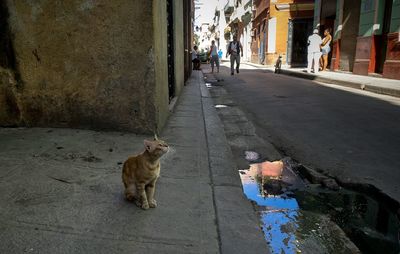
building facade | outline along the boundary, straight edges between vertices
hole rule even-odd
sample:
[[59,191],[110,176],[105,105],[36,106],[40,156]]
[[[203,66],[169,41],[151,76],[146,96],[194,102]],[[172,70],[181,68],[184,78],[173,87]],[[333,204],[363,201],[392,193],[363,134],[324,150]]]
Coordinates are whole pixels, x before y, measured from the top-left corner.
[[377,75],[387,78],[400,79],[400,44],[399,40],[400,18],[400,1],[396,0],[356,0],[352,1],[336,0],[316,0],[315,9],[314,26],[320,27],[320,31],[327,27],[333,28],[333,47],[330,66],[331,70],[347,71],[362,75]]
[[227,60],[226,55],[229,43],[235,34],[242,44],[243,48],[243,56],[242,61],[250,61],[251,55],[251,6],[252,0],[247,0],[243,1],[239,0],[219,0],[216,5],[213,21],[209,26],[209,30],[211,33],[211,39],[216,41],[218,48],[222,50],[222,60]]
[[269,65],[273,65],[279,56],[282,56],[283,64],[287,64],[293,66],[306,64],[307,34],[312,31],[314,5],[313,1],[307,0],[273,0],[269,1],[253,0],[253,7],[252,58],[252,62]]
[[237,38],[241,43],[243,47],[243,54],[242,61],[251,61],[251,38],[252,28],[251,24],[252,10],[252,0],[243,0],[245,1],[237,0],[233,0],[235,1],[230,1],[225,5],[224,12],[227,25],[225,32],[225,39],[227,43],[233,39],[233,36],[237,36]]
[[265,63],[265,59],[267,44],[267,36],[268,30],[267,26],[269,11],[269,1],[254,0],[252,4],[252,34],[251,32],[252,37],[251,50],[252,51],[251,56],[251,62],[256,63],[263,64]]
[[191,34],[193,13],[193,1],[149,1],[145,0],[129,1],[120,0],[116,1],[13,1],[0,1],[0,100],[0,126],[26,126],[65,127],[130,131],[138,133],[153,133],[161,130],[169,114],[169,102],[178,95],[191,68],[184,65],[190,63]]

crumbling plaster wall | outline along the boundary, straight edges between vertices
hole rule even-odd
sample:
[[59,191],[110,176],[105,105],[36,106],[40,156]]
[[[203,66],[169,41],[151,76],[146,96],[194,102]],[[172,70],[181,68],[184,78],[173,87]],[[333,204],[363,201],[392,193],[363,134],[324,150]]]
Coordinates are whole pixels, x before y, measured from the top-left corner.
[[[36,126],[69,127],[133,131],[139,133],[151,133],[163,125],[158,120],[164,120],[168,106],[168,91],[156,87],[164,85],[156,83],[155,52],[162,54],[163,49],[157,48],[154,27],[154,18],[162,8],[153,8],[154,1],[132,0],[95,0],[54,1],[46,0],[31,1],[7,0],[9,16],[8,22],[11,31],[20,80],[20,89],[14,93],[20,114],[19,125]],[[161,80],[165,74],[163,70],[157,79]]]

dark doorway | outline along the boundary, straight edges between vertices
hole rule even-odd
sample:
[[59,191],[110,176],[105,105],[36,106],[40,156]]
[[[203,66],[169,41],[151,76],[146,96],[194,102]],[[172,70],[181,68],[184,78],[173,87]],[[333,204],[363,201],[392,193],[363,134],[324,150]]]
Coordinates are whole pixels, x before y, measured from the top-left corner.
[[266,20],[264,20],[261,26],[260,35],[260,40],[259,57],[259,62],[260,64],[264,64],[265,58],[265,52],[267,37],[267,27],[266,29],[267,24]]
[[334,24],[336,16],[336,15],[332,16],[326,17],[322,20],[321,19],[321,24],[319,29],[320,31],[321,38],[324,39],[324,31],[329,28],[331,29],[331,33],[332,39],[330,43],[331,50],[330,51],[328,55],[328,63],[327,68],[330,69],[330,67],[332,56],[332,48],[334,32]]
[[333,23],[336,16],[337,6],[337,0],[323,0],[321,1],[320,18],[320,25],[321,27],[331,25],[332,25],[333,28]]
[[[184,36],[184,49],[185,54],[184,59],[184,64],[185,68],[184,75],[184,81],[186,82],[190,76],[192,72],[191,50],[193,46],[193,31],[192,21],[194,6],[193,7],[194,2],[192,1],[183,1],[183,14]],[[219,39],[218,42],[219,44]]]
[[298,19],[290,20],[288,28],[289,29],[288,34],[288,38],[287,53],[288,56],[287,63],[293,67],[302,67],[307,65],[307,58],[308,36],[312,34],[313,26],[313,19],[308,18],[306,19]]
[[175,67],[174,60],[174,37],[173,16],[173,0],[167,0],[167,48],[168,76],[168,80],[169,96],[169,100],[170,102],[175,95],[175,78],[174,73],[175,75],[174,65]]
[[386,57],[388,38],[387,36],[390,31],[390,26],[392,7],[393,1],[391,0],[384,0],[384,12],[382,28],[382,35],[376,36],[375,41],[376,55],[376,59],[375,72],[378,73],[382,74],[383,72],[383,68]]
[[[324,30],[328,28],[330,28],[332,32],[331,33],[332,38],[334,37],[335,31],[334,32],[335,25],[334,27],[336,16],[337,8],[337,4],[338,4],[337,0],[322,0],[321,3],[320,28],[319,26],[320,37],[324,38]],[[330,69],[331,60],[332,56],[332,51],[333,38],[330,43],[331,49],[328,56],[328,67],[326,68]]]
[[8,68],[13,70],[16,71],[16,62],[14,50],[11,39],[11,34],[9,28],[8,19],[9,15],[8,10],[6,3],[6,1],[0,1],[0,66],[4,68]]

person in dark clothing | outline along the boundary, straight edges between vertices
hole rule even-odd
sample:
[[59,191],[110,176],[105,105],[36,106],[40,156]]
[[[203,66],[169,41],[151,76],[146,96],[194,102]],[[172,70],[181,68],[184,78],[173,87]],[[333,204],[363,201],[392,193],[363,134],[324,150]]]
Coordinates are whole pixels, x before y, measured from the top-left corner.
[[193,70],[200,70],[200,60],[198,54],[198,50],[197,52],[198,47],[196,46],[194,46],[192,52],[192,56]]
[[228,44],[228,48],[226,56],[227,58],[229,53],[230,57],[231,69],[231,75],[234,75],[234,64],[236,61],[236,72],[239,73],[240,59],[240,57],[243,57],[243,48],[241,43],[237,39],[237,35],[233,36],[233,41],[232,41]]

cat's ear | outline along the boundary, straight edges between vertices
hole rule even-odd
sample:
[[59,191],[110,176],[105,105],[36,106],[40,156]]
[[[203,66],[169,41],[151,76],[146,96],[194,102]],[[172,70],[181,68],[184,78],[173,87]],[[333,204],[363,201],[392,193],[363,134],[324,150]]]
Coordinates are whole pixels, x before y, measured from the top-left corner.
[[154,145],[151,141],[145,140],[144,141],[144,145],[146,150],[150,152],[152,152],[154,149]]
[[154,135],[154,140],[157,141],[158,139],[156,132]]

